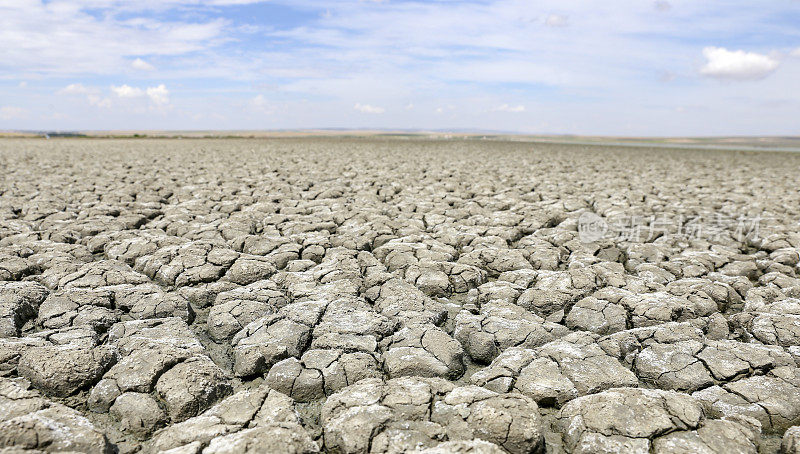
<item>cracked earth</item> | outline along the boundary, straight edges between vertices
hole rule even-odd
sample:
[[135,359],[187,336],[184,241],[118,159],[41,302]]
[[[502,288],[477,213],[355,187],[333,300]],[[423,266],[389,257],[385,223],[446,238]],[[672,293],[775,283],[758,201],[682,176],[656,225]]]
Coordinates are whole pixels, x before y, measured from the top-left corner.
[[[0,144],[0,453],[48,452],[212,454],[250,452],[329,453],[800,453],[800,194],[796,180],[800,157],[785,153],[598,147],[515,142],[308,138],[265,140],[3,140]],[[622,225],[626,234],[584,229],[587,213],[607,226]]]

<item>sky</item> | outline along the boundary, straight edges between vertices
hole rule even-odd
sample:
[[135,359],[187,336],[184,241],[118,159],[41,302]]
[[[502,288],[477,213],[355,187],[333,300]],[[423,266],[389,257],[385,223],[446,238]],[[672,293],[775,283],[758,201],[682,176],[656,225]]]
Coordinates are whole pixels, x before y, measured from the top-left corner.
[[800,135],[800,0],[685,0],[473,0],[331,0],[137,0],[0,0],[0,130],[256,130],[329,128],[494,131],[557,134],[661,136]]

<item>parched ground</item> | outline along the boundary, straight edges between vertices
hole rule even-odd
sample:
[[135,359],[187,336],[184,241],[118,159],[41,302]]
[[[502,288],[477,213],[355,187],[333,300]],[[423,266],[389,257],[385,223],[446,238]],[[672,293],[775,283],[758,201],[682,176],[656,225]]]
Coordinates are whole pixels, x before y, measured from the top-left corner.
[[7,139],[0,141],[0,448],[1,453],[48,451],[210,453],[268,452],[583,453],[709,453],[800,452],[800,186],[797,181],[800,154],[627,148],[489,141],[359,138],[212,140]]

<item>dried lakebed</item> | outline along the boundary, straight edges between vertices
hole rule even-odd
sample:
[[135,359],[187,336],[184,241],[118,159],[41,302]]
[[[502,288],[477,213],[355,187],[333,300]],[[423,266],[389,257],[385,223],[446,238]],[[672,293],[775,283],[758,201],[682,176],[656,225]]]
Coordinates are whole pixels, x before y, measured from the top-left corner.
[[780,153],[598,147],[514,142],[307,138],[266,140],[2,140],[0,150],[0,452],[339,453],[396,452],[453,453],[709,453],[800,452],[800,194],[796,179],[800,156]]

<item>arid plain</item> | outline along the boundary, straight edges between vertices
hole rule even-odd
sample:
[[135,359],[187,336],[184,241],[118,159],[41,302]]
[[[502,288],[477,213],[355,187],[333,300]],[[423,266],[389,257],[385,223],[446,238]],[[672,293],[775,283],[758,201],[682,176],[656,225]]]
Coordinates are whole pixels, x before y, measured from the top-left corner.
[[800,452],[800,154],[790,153],[533,143],[522,141],[366,137],[249,139],[0,139],[0,445],[2,453],[50,451],[209,453],[265,452],[586,453],[711,453]]

